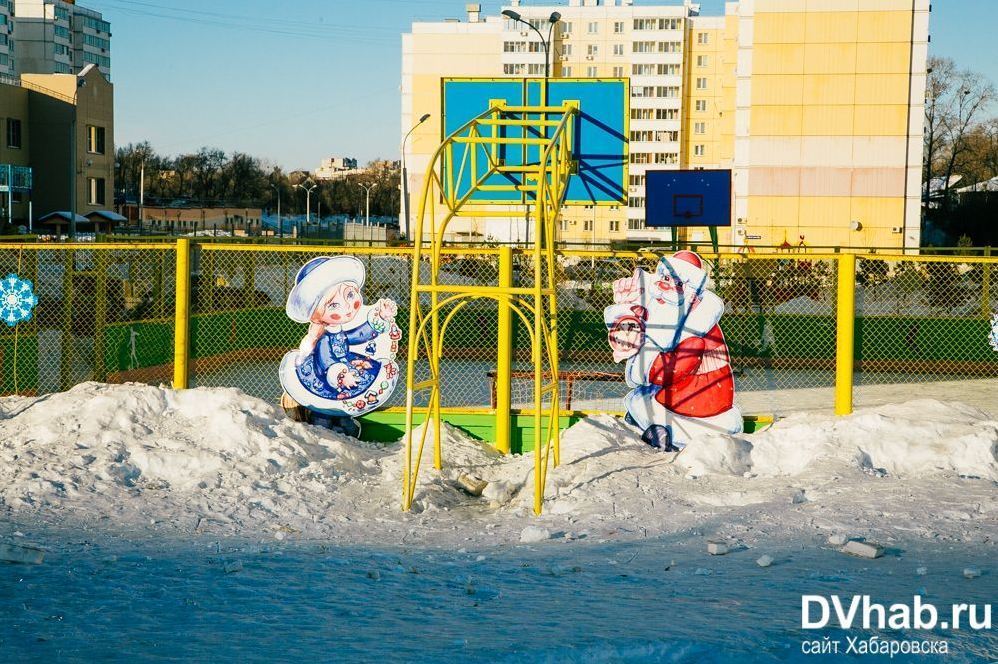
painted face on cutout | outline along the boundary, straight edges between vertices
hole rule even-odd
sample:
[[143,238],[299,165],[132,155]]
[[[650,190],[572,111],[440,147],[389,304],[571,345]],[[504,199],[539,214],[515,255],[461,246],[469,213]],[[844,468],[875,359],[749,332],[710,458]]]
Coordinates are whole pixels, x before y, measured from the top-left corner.
[[337,326],[350,323],[356,316],[363,302],[360,290],[354,282],[343,282],[330,288],[323,297],[313,313],[311,318],[312,322],[330,326]]
[[630,358],[638,352],[644,343],[645,337],[645,310],[639,306],[633,306],[631,314],[618,317],[608,329],[608,341],[613,353],[614,361],[619,362],[624,359]]
[[686,284],[672,268],[669,264],[664,261],[659,261],[655,274],[653,296],[660,304],[664,304],[679,305],[685,288]]

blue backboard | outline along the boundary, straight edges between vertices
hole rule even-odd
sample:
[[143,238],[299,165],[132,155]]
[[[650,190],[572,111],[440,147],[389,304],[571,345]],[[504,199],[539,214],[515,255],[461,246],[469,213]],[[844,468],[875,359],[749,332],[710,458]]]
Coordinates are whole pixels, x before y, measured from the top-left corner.
[[[570,178],[565,205],[620,205],[626,203],[628,171],[629,93],[627,79],[585,79],[559,78],[547,80],[547,106],[561,106],[565,101],[578,102],[579,111],[574,128],[573,158],[578,162],[578,171]],[[447,78],[442,80],[442,138],[452,135],[472,119],[489,109],[491,100],[502,100],[509,106],[540,106],[544,104],[545,79],[504,78],[496,79]],[[515,166],[538,162],[540,155],[538,146],[505,145],[499,155],[505,165]],[[531,202],[531,192],[475,192],[468,202],[483,204],[515,204]],[[477,173],[472,173],[466,162],[460,169],[455,163],[457,196],[461,196],[470,188],[473,176],[487,173],[488,163],[484,158],[476,161]],[[498,173],[490,176],[484,184],[520,184],[519,175],[508,173]],[[504,137],[522,137],[524,129],[520,127],[502,127]]]
[[731,208],[731,170],[658,170],[646,172],[646,227],[730,226],[732,221]]

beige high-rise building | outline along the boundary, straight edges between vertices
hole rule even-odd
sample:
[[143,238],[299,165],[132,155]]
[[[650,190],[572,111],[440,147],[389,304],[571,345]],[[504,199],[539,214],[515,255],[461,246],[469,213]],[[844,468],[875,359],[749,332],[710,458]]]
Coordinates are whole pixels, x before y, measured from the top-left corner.
[[51,73],[76,74],[89,65],[95,65],[107,79],[111,75],[110,52],[110,24],[104,20],[100,12],[76,4],[75,0],[5,0],[13,3],[15,30],[12,38],[15,43],[16,71],[20,73],[46,74]]
[[[568,6],[528,5],[516,0],[508,7],[543,29],[553,11],[561,13],[551,44],[552,76],[630,79],[630,158],[626,205],[567,209],[560,230],[561,241],[603,245],[616,239],[655,244],[672,239],[671,230],[645,228],[645,172],[663,169],[731,169],[733,179],[732,226],[720,232],[722,244],[767,246],[784,243],[812,245],[911,247],[919,245],[921,141],[928,31],[929,0],[744,0],[727,3],[724,16],[700,16],[697,4],[634,5],[628,0],[569,0]],[[506,17],[483,17],[478,4],[471,4],[464,19],[414,23],[410,34],[403,35],[402,132],[407,132],[419,116],[430,112],[433,117],[414,132],[407,151],[412,217],[429,158],[440,141],[440,79],[446,77],[543,77],[545,54],[536,32]],[[494,218],[458,219],[453,224],[453,239],[516,241],[523,238],[522,223],[501,214]],[[707,230],[694,228],[677,231],[684,240],[707,241]]]

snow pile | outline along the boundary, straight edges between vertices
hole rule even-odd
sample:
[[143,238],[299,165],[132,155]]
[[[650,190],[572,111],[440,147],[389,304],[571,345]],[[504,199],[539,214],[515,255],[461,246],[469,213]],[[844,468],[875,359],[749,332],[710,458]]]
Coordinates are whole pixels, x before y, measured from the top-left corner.
[[854,465],[862,469],[882,469],[893,475],[917,476],[944,473],[998,480],[998,423],[983,411],[966,405],[929,400],[918,400],[861,411],[845,418],[796,414],[778,422],[771,428],[757,435],[743,438],[715,437],[690,450],[692,458],[679,460],[693,471],[740,475],[749,472],[764,476],[797,475],[805,472],[816,464],[832,460]]
[[[442,471],[433,468],[433,430],[427,432],[412,512],[400,512],[404,446],[366,444],[289,420],[276,407],[231,388],[202,388],[180,392],[151,386],[86,383],[66,392],[38,398],[0,398],[0,515],[19,520],[33,514],[48,520],[104,527],[170,529],[190,534],[333,538],[339,541],[415,543],[449,546],[468,541],[520,543],[524,527],[534,523],[554,540],[629,537],[699,528],[705,517],[728,511],[721,523],[764,521],[766,529],[801,529],[801,510],[841,529],[851,523],[889,521],[889,528],[929,533],[924,523],[927,512],[958,517],[935,519],[931,536],[948,527],[959,539],[994,530],[998,507],[992,481],[998,480],[998,421],[973,407],[927,400],[871,409],[843,418],[798,414],[756,435],[715,436],[694,442],[679,454],[663,454],[641,443],[637,430],[611,415],[587,418],[562,434],[560,466],[549,468],[544,516],[533,522],[534,454],[505,457],[447,424],[442,427]],[[480,498],[468,494],[457,481],[462,474],[488,482]]]

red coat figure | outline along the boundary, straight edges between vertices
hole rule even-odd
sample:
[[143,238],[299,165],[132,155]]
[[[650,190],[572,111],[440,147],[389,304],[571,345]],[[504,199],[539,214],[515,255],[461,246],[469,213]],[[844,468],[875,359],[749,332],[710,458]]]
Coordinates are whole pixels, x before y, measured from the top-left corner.
[[718,433],[736,433],[742,431],[742,418],[734,403],[734,384],[728,351],[718,322],[724,310],[723,302],[706,288],[706,272],[699,256],[692,252],[683,251],[661,259],[654,274],[639,270],[632,277],[615,282],[615,303],[604,312],[615,361],[626,359],[625,378],[633,390],[625,398],[629,419],[642,429],[644,440],[654,446],[669,450],[679,449],[696,437]]

